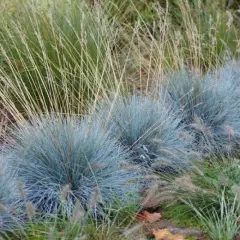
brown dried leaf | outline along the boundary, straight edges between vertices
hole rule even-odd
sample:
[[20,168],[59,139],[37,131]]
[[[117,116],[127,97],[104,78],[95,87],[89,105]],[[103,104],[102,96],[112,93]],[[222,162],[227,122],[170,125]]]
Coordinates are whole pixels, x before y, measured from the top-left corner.
[[170,233],[168,229],[163,229],[159,230],[153,230],[153,232],[152,232],[155,238],[155,240],[186,240],[183,235],[179,234],[174,234]]
[[151,222],[149,223],[155,222],[161,219],[161,214],[156,212],[152,213],[149,213],[148,211],[144,211],[142,212],[137,215],[137,219],[140,221],[144,221]]

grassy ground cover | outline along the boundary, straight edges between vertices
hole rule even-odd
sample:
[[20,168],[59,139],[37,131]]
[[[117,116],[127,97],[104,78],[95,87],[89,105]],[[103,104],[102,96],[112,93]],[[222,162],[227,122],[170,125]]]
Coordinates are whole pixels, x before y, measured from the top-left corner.
[[78,1],[58,0],[2,0],[0,4],[0,217],[0,239],[146,239],[167,240],[202,239],[225,240],[238,239],[240,235],[239,222],[239,190],[240,102],[240,65],[237,58],[240,51],[239,6],[238,1],[156,0],[123,0]]

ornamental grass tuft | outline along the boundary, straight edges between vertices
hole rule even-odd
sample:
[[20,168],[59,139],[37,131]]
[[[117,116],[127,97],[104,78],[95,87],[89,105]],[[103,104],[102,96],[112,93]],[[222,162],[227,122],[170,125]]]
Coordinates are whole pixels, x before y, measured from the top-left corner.
[[189,72],[184,70],[171,76],[170,84],[167,89],[170,105],[183,117],[180,125],[184,125],[185,130],[194,137],[192,147],[195,151],[199,151],[205,156],[212,155],[232,155],[237,154],[237,149],[239,144],[240,124],[240,102],[239,95],[240,91],[239,84],[240,76],[239,71],[233,70],[226,66],[227,67],[213,72],[208,73],[204,76],[191,75]]
[[23,182],[23,187],[27,202],[31,202],[38,211],[49,213],[57,213],[60,208],[67,216],[71,215],[76,202],[80,202],[81,206],[87,211],[101,215],[107,205],[113,203],[116,198],[120,199],[124,202],[128,194],[137,194],[137,172],[133,173],[125,170],[121,167],[129,157],[125,149],[121,146],[117,140],[111,137],[109,132],[104,130],[98,122],[93,122],[87,117],[80,121],[72,118],[65,119],[49,118],[51,119],[33,120],[28,124],[15,131],[15,138],[16,142],[14,146],[10,146],[6,151],[8,154],[8,160],[13,168],[17,171],[19,181]]
[[17,188],[17,184],[15,180],[15,177],[12,171],[10,171],[6,163],[5,163],[3,155],[1,155],[0,158],[0,237],[6,233],[7,232],[11,232],[16,228],[21,226],[21,219],[23,215],[21,215],[22,211],[20,207],[20,198],[19,193]]
[[[182,132],[183,128],[179,126],[181,119],[158,100],[154,100],[146,96],[139,96],[135,95],[126,99],[119,98],[113,103],[100,105],[97,115],[100,120],[104,120],[106,123],[106,127],[110,130],[112,135],[120,140],[130,151],[133,163],[139,164],[141,166],[149,168],[157,169],[161,171],[172,169],[179,170],[190,166],[188,159],[191,154],[187,149],[188,141],[181,136],[185,134]],[[108,116],[108,120],[106,122],[106,117],[103,116]]]

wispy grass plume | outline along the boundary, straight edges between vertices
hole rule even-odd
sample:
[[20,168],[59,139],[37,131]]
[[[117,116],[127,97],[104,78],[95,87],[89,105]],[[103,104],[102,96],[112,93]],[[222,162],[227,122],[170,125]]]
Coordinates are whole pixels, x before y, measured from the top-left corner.
[[29,116],[41,112],[48,112],[54,110],[58,112],[73,112],[78,113],[82,112],[88,102],[93,102],[100,96],[108,93],[104,91],[112,91],[118,89],[121,84],[121,78],[114,68],[115,64],[113,50],[115,43],[115,39],[118,33],[118,29],[113,19],[111,21],[106,18],[102,12],[100,7],[91,7],[83,2],[75,1],[17,1],[8,5],[13,5],[9,11],[2,12],[0,28],[0,59],[1,63],[0,70],[1,98],[4,104],[8,109],[16,114],[17,111],[23,112]]

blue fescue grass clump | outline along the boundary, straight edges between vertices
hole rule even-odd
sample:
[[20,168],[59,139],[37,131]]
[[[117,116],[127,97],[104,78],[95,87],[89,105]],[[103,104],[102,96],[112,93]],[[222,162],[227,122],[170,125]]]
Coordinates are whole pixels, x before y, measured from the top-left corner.
[[186,129],[194,138],[192,146],[194,150],[198,150],[205,155],[213,154],[224,155],[234,154],[236,150],[236,145],[238,145],[240,130],[240,100],[239,95],[240,91],[239,84],[240,76],[233,71],[225,71],[221,70],[221,74],[216,74],[216,72],[210,72],[203,76],[192,75],[185,71],[181,71],[178,73],[171,76],[167,90],[170,104],[176,112],[177,110],[182,117],[181,124],[184,124]]
[[42,212],[51,213],[57,213],[60,206],[66,215],[70,216],[77,200],[84,209],[93,211],[97,214],[101,214],[102,208],[114,201],[116,197],[124,201],[128,193],[135,194],[137,190],[137,173],[128,172],[121,167],[129,156],[126,151],[114,138],[110,137],[109,132],[102,128],[98,122],[93,122],[87,117],[80,121],[76,119],[59,119],[55,118],[40,120],[34,120],[16,131],[15,145],[6,149],[10,154],[8,160],[13,168],[18,172],[18,180],[24,183],[24,190],[26,197],[26,201],[32,202],[35,207]]
[[180,119],[171,111],[167,108],[159,100],[154,100],[147,96],[139,96],[135,95],[126,99],[119,97],[117,99],[114,103],[109,104],[103,103],[98,110],[98,118],[105,122],[107,127],[111,132],[113,136],[119,139],[130,150],[132,158],[132,162],[148,168],[153,166],[153,169],[166,170],[169,168],[182,169],[189,166],[188,158],[188,154],[186,147],[188,142],[181,137],[182,127],[179,127]]
[[1,154],[0,159],[0,237],[6,233],[7,232],[12,232],[15,228],[20,226],[21,224],[20,204],[20,200],[17,188],[17,183],[15,182],[13,173],[9,170],[7,164],[3,161],[3,157]]

